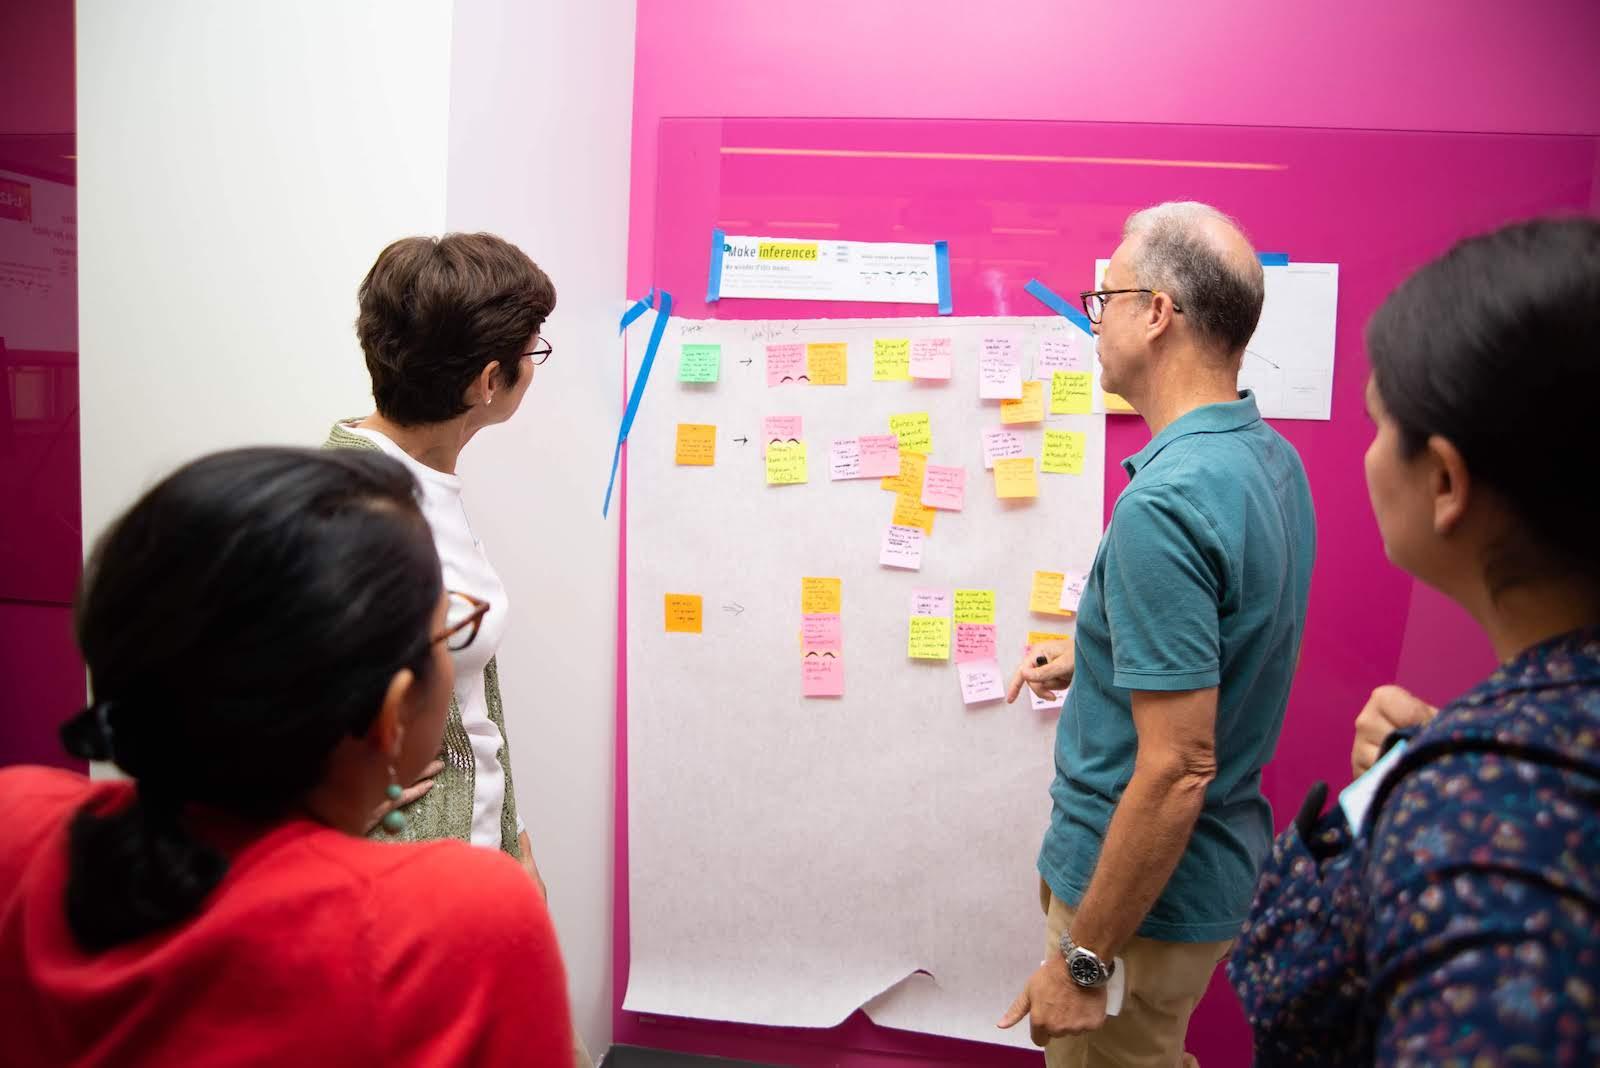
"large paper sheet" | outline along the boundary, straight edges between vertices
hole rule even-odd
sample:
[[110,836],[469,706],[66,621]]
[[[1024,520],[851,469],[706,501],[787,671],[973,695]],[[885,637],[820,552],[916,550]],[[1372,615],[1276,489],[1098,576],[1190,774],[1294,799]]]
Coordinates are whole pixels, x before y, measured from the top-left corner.
[[[686,344],[720,344],[723,370],[714,388],[661,379],[647,393],[630,436],[628,478],[628,708],[630,977],[623,1007],[633,1011],[773,1025],[831,1027],[860,1007],[887,1026],[1029,1048],[1026,1026],[1000,1033],[993,1025],[1039,962],[1043,933],[1034,860],[1048,819],[1056,709],[1035,710],[1029,701],[965,704],[955,656],[923,661],[907,656],[912,612],[941,612],[955,622],[994,595],[996,656],[1009,674],[1030,630],[1071,631],[1073,621],[1029,611],[1034,571],[1087,572],[1101,533],[1105,447],[1103,415],[1054,415],[1008,428],[1025,457],[1040,457],[1047,428],[1083,434],[1081,474],[1039,474],[1036,499],[999,500],[984,464],[984,431],[1000,427],[1000,400],[979,397],[984,342],[1009,337],[1030,380],[1042,341],[1076,329],[1056,316],[1022,318],[671,322],[663,344],[669,360]],[[898,479],[831,477],[833,442],[891,433],[891,416],[926,416],[896,421],[932,465],[966,469],[962,510],[938,510],[917,569],[880,562],[898,499]],[[874,381],[874,356],[880,340],[950,340],[951,379]],[[812,462],[805,483],[768,486],[762,452],[764,419],[795,415]],[[807,385],[781,347],[777,358],[790,372],[768,386],[768,347],[845,344],[844,386]],[[718,427],[714,467],[676,467],[673,446],[678,423]],[[702,633],[666,633],[661,609],[666,593],[703,596]],[[803,696],[802,631],[838,658],[806,685],[821,694],[842,680],[842,697]],[[813,601],[801,603],[804,578],[839,578],[837,621],[832,621],[832,584],[808,583]],[[846,448],[840,474],[857,474]]]

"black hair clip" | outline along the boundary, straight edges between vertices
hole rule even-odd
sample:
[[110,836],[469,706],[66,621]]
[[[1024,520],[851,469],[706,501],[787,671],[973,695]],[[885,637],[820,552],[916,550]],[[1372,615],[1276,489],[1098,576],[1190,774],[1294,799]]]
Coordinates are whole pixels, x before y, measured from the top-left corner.
[[113,759],[113,734],[109,719],[111,704],[106,701],[98,701],[81,710],[61,726],[59,736],[63,745],[71,755],[87,760],[106,761]]

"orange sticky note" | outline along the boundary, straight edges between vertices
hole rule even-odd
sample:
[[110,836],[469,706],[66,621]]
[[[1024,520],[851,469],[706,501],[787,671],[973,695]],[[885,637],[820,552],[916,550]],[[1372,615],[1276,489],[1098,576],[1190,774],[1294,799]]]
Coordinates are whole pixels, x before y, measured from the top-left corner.
[[925,454],[908,451],[902,448],[899,453],[899,475],[882,477],[880,484],[883,489],[902,495],[914,496],[920,500],[925,481],[928,458]]
[[1000,405],[1002,423],[1009,424],[1040,422],[1044,419],[1044,382],[1037,380],[1029,380],[1023,383],[1023,393],[1020,400],[1002,400]]
[[675,461],[676,465],[693,466],[713,466],[715,461],[716,425],[679,423],[677,427]]
[[891,523],[898,526],[916,527],[928,535],[932,535],[935,510],[924,505],[919,497],[905,494],[897,495]]
[[1045,571],[1034,571],[1030,596],[1030,611],[1035,613],[1056,616],[1072,616],[1070,612],[1063,611],[1060,606],[1065,575],[1061,572]]
[[841,579],[836,577],[802,577],[801,611],[803,615],[836,614],[841,612],[842,596],[842,586]]
[[1018,458],[996,459],[994,467],[994,474],[997,498],[1032,498],[1038,495],[1037,474],[1034,457],[1019,457]]
[[806,345],[806,362],[811,385],[847,385],[847,345],[841,342],[831,343],[810,343]]
[[1050,407],[1051,414],[1090,414],[1092,410],[1092,372],[1067,371],[1057,371],[1053,373]]
[[665,631],[671,633],[702,633],[702,596],[694,594],[682,594],[666,593],[664,602],[665,616]]
[[1071,640],[1073,635],[1062,633],[1035,631],[1029,631],[1027,641],[1030,646],[1052,641]]

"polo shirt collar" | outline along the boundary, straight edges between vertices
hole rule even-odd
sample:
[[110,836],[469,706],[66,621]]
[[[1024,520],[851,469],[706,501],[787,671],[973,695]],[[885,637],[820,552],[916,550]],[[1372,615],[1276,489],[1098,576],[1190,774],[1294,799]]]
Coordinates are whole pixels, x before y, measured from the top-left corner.
[[1237,401],[1206,405],[1185,414],[1164,429],[1136,454],[1123,460],[1121,465],[1131,478],[1145,467],[1166,447],[1182,437],[1200,433],[1222,433],[1241,429],[1261,420],[1253,391],[1243,389]]

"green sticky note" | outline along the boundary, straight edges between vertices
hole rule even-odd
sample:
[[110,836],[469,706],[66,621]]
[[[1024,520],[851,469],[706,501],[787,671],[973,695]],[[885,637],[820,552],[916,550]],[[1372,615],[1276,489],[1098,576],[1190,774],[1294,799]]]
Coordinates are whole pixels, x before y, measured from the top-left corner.
[[683,344],[681,348],[678,379],[681,382],[700,383],[714,383],[718,381],[720,370],[720,344]]

